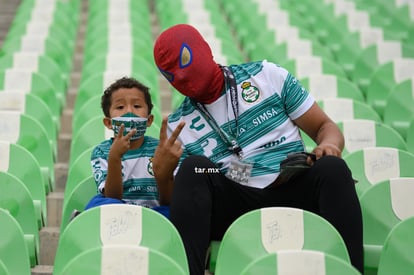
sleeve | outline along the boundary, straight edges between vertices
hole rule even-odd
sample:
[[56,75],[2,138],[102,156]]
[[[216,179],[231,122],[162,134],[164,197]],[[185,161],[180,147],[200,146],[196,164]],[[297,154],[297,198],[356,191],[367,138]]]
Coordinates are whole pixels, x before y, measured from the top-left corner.
[[91,158],[92,174],[99,192],[102,193],[104,188],[107,175],[108,163],[107,158],[103,152],[99,147],[97,147],[92,151]]
[[303,115],[305,112],[309,110],[315,101],[313,97],[309,93],[294,76],[288,73],[284,82],[281,94],[282,101],[285,107],[287,113],[292,120],[296,119]]

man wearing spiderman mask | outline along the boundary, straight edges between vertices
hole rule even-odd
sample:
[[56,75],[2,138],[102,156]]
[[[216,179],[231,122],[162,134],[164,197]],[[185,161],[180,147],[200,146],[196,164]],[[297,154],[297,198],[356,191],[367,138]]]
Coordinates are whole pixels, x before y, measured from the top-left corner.
[[[240,216],[254,209],[279,206],[299,208],[316,213],[326,219],[338,230],[345,242],[352,263],[359,271],[363,272],[362,218],[360,206],[351,172],[341,157],[344,141],[343,135],[335,124],[321,109],[312,97],[294,76],[283,68],[266,60],[228,66],[220,65],[215,62],[209,45],[194,27],[184,24],[178,24],[167,29],[157,38],[153,50],[155,62],[161,72],[175,89],[185,96],[184,101],[168,118],[164,118],[160,134],[160,142],[153,160],[153,167],[159,190],[161,204],[170,205],[170,218],[182,237],[186,251],[191,274],[204,274],[206,254],[211,240],[221,240],[228,227]],[[317,143],[307,161],[307,167],[294,170],[293,176],[286,178],[280,175],[281,162],[291,153],[306,151],[299,130],[301,129]]]

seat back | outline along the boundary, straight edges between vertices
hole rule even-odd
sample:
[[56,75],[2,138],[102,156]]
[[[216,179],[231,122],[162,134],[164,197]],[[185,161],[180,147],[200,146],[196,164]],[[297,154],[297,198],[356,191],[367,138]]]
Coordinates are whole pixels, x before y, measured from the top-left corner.
[[59,273],[68,262],[79,254],[89,249],[104,246],[118,244],[126,244],[147,247],[161,252],[175,260],[184,271],[188,274],[188,266],[184,247],[180,236],[178,232],[169,220],[155,211],[144,207],[124,204],[112,204],[92,208],[83,212],[70,222],[61,234],[56,254],[54,266],[54,272]]
[[31,267],[35,266],[38,262],[39,258],[39,231],[36,219],[36,215],[32,198],[28,190],[20,180],[15,176],[9,173],[0,171],[0,208],[7,209],[10,215],[14,217],[21,227],[25,236],[29,253],[29,258]]
[[0,152],[2,152],[0,156],[0,171],[7,172],[19,178],[29,191],[31,196],[33,199],[35,208],[39,215],[38,217],[39,229],[45,225],[47,225],[47,210],[46,191],[45,186],[47,183],[42,176],[40,167],[37,161],[29,151],[20,145],[0,140]]
[[343,240],[337,231],[331,224],[321,217],[310,212],[295,208],[277,207],[270,207],[251,211],[243,215],[233,222],[224,235],[218,251],[215,273],[220,274],[238,274],[252,261],[264,255],[274,252],[290,249],[295,249],[300,250],[305,249],[321,251],[338,257],[350,263],[349,256]]
[[414,154],[409,153],[408,151],[400,150],[396,148],[386,147],[369,147],[349,153],[343,157],[352,172],[353,178],[359,182],[355,186],[359,198],[372,186],[382,181],[397,177],[414,177],[414,171],[412,168],[412,163],[414,163]]
[[395,274],[401,275],[406,274],[410,274],[414,269],[414,260],[413,256],[414,252],[414,244],[412,234],[414,231],[414,217],[410,217],[398,223],[390,232],[387,237],[385,241],[384,247],[381,253],[380,260],[378,268],[378,275]]
[[16,143],[22,146],[32,153],[41,167],[43,175],[49,180],[49,187],[46,191],[47,193],[55,188],[54,165],[55,162],[53,149],[50,143],[44,127],[36,120],[28,115],[14,111],[0,111],[0,128],[4,130],[0,132],[0,140],[8,141],[11,143]]
[[400,177],[396,178],[393,178],[377,183],[364,193],[360,198],[363,217],[364,231],[364,244],[379,245],[382,246],[388,234],[395,225],[401,221],[414,215],[414,202],[412,199],[412,195],[414,191],[414,177]]
[[109,245],[86,250],[67,263],[62,271],[53,274],[88,274],[92,275],[129,274],[160,274],[183,275],[187,274],[172,258],[156,250],[150,248],[133,245]]
[[383,123],[364,119],[355,119],[353,120],[347,120],[337,123],[338,126],[343,133],[345,140],[345,146],[343,151],[343,155],[369,147],[390,147],[402,150],[407,150],[407,146],[405,141],[398,132],[389,126]]
[[268,274],[304,274],[327,275],[356,275],[361,274],[351,264],[337,257],[319,251],[305,250],[288,250],[284,251],[280,251],[271,253],[258,258],[250,263],[240,274],[245,275]]
[[30,266],[29,255],[28,249],[25,242],[24,233],[20,225],[12,215],[6,209],[0,208],[1,239],[0,242],[0,274],[18,274],[27,275],[31,274]]
[[63,206],[62,207],[61,226],[60,231],[62,232],[66,226],[69,222],[72,212],[75,210],[83,211],[83,210],[91,198],[97,194],[97,190],[96,183],[91,175],[82,180],[70,191],[64,194]]

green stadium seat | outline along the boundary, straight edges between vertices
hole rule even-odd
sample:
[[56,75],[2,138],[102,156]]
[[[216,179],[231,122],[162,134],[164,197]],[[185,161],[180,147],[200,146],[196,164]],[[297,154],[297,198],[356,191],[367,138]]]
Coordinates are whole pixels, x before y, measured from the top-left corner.
[[133,245],[145,247],[161,252],[170,257],[188,274],[188,265],[183,243],[178,232],[170,221],[159,213],[153,210],[143,207],[133,205],[119,204],[112,204],[92,208],[84,211],[69,223],[61,233],[56,254],[54,265],[54,274],[59,273],[69,261],[81,253],[89,249],[109,246],[114,245]]
[[317,101],[330,98],[349,98],[356,101],[365,102],[364,96],[357,86],[348,79],[343,77],[339,77],[334,75],[318,74],[313,74],[301,79],[302,84],[311,94]]
[[412,236],[412,232],[414,232],[414,216],[401,221],[396,225],[395,225],[388,235],[381,253],[378,268],[378,275],[385,275],[389,274],[402,275],[408,274],[414,270],[414,262],[413,258],[414,250],[414,245]]
[[0,194],[0,208],[6,209],[16,220],[23,230],[29,255],[30,266],[33,267],[39,263],[39,231],[37,223],[37,219],[32,198],[29,191],[23,183],[15,176],[7,172],[0,171]]
[[69,224],[72,214],[75,210],[82,211],[93,196],[97,195],[97,189],[96,184],[91,174],[82,180],[69,192],[64,194],[64,197],[62,209],[62,217],[61,221],[60,232],[62,233],[65,228]]
[[280,207],[271,207],[251,211],[243,215],[233,222],[224,235],[218,251],[215,274],[240,274],[248,264],[262,256],[283,250],[289,250],[293,249],[302,250],[315,250],[339,257],[350,264],[349,256],[343,240],[337,231],[331,224],[321,217],[310,212],[299,209]]
[[[408,80],[411,78],[414,79],[414,72],[411,70],[414,66],[414,59],[402,58],[396,58],[391,61],[387,62],[375,69],[375,70],[370,77],[370,82],[366,91],[366,102],[370,105],[383,117],[385,116],[384,112],[389,101],[388,99],[396,85],[400,85],[401,82]],[[408,83],[401,85],[412,94],[413,89]],[[398,112],[398,110],[391,109],[391,114],[386,114],[392,116],[392,112]],[[398,94],[393,97],[401,98]],[[396,93],[403,93],[403,91],[400,91]],[[414,112],[413,107],[410,111]],[[404,102],[403,98],[400,102]],[[400,86],[396,89],[401,89]],[[411,95],[412,99],[414,96]],[[413,103],[414,99],[411,100]]]
[[12,143],[17,143],[31,152],[38,162],[41,168],[42,174],[45,180],[49,184],[46,186],[46,194],[55,189],[55,181],[54,164],[55,164],[53,148],[49,141],[46,131],[42,125],[36,120],[28,115],[13,111],[0,111],[0,127],[3,131],[0,131],[0,139]]
[[412,168],[412,163],[414,163],[414,154],[412,154],[407,151],[389,147],[372,147],[352,152],[344,156],[343,158],[348,165],[353,174],[353,178],[358,181],[355,186],[359,199],[368,190],[373,186],[382,181],[398,177],[414,177],[414,171]]
[[72,163],[69,163],[67,180],[66,181],[64,193],[64,197],[68,197],[75,187],[85,179],[92,176],[91,159],[91,153],[95,146],[92,146],[84,151],[78,157],[73,159]]
[[345,142],[345,147],[343,153],[343,155],[369,147],[390,147],[402,150],[407,150],[407,146],[405,141],[398,132],[391,127],[383,123],[375,121],[362,119],[356,119],[352,120],[347,120],[337,123],[338,126],[344,134]]
[[[397,41],[380,41],[363,49],[359,54],[354,63],[354,69],[351,76],[352,81],[356,83],[364,94],[366,94],[371,81],[371,77],[374,72],[376,68],[396,58],[402,58],[402,49],[401,44]],[[380,109],[376,109],[377,113],[381,111]]]
[[37,96],[43,100],[45,104],[49,107],[52,113],[54,122],[58,120],[60,116],[62,108],[62,104],[59,98],[51,81],[44,75],[37,72],[34,72],[27,70],[8,69],[4,71],[0,71],[0,91],[7,91],[27,93],[31,93]]
[[1,227],[0,256],[0,274],[9,275],[18,274],[27,275],[31,274],[30,264],[28,248],[26,244],[24,233],[21,226],[11,214],[6,209],[0,208],[0,221]]
[[133,245],[110,245],[106,246],[98,247],[84,251],[67,263],[61,272],[53,273],[56,274],[83,274],[98,275],[108,273],[113,274],[160,274],[183,275],[187,274],[172,258],[156,250],[150,248]]
[[25,114],[35,119],[40,122],[46,131],[55,154],[57,154],[57,144],[58,132],[60,128],[60,121],[56,121],[49,108],[47,104],[40,98],[34,94],[30,93],[23,93],[15,91],[2,91],[0,94],[0,110],[4,110],[17,111]]
[[0,70],[12,69],[22,70],[20,69],[28,70],[39,73],[44,75],[51,81],[60,100],[62,105],[67,101],[65,97],[68,84],[68,76],[61,71],[61,69],[55,61],[49,57],[43,54],[43,55],[31,52],[16,52],[12,54],[8,54],[1,56],[0,61]]
[[284,251],[282,250],[262,256],[250,263],[240,274],[243,275],[270,274],[314,274],[337,275],[357,275],[361,273],[354,268],[351,264],[337,257],[319,251],[305,250],[288,250]]
[[414,72],[413,75],[410,79],[401,82],[395,85],[392,89],[389,95],[386,100],[384,111],[384,123],[389,125],[400,133],[404,137],[402,138],[407,138],[407,133],[411,120],[414,119]]
[[0,171],[7,172],[19,178],[29,191],[32,198],[36,213],[39,231],[42,227],[47,225],[47,205],[45,185],[44,179],[41,173],[41,169],[35,157],[26,149],[20,145],[0,140],[0,151],[2,152],[0,156]]
[[319,100],[318,103],[321,108],[328,114],[333,121],[337,122],[345,120],[356,119],[366,119],[381,122],[381,119],[377,112],[370,106],[366,103],[355,100],[348,98],[329,98],[327,99]]
[[380,255],[385,247],[384,245],[387,237],[395,225],[408,218],[414,216],[414,204],[412,199],[412,195],[414,191],[414,177],[399,177],[397,178],[392,178],[379,182],[366,191],[360,198],[361,207],[363,216],[363,231],[365,262],[365,268],[367,272],[377,271],[379,264]]
[[296,77],[300,80],[313,74],[329,74],[341,77],[346,77],[345,71],[336,63],[328,59],[324,59],[320,57],[314,56],[301,56],[294,59],[290,59],[285,62],[281,63],[281,66],[285,68]]

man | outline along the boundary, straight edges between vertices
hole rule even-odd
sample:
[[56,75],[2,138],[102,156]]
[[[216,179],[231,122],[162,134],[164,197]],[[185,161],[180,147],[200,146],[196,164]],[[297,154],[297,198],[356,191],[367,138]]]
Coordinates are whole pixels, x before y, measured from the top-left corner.
[[[210,47],[197,30],[190,25],[180,24],[163,31],[154,44],[154,58],[157,66],[173,87],[187,97],[180,107],[163,122],[160,135],[160,142],[154,156],[153,167],[159,189],[161,204],[170,204],[170,218],[180,233],[186,249],[191,274],[203,274],[206,252],[211,240],[220,240],[231,223],[244,213],[258,208],[278,206],[294,207],[314,212],[325,218],[335,226],[345,241],[353,265],[362,272],[363,268],[362,219],[360,207],[351,173],[346,164],[340,157],[344,144],[344,138],[337,126],[319,107],[311,96],[289,72],[275,64],[264,61],[222,67],[214,61]],[[279,178],[281,161],[290,153],[304,151],[300,128],[318,144],[314,149],[315,161],[308,158],[309,168],[305,172],[283,181]]]

